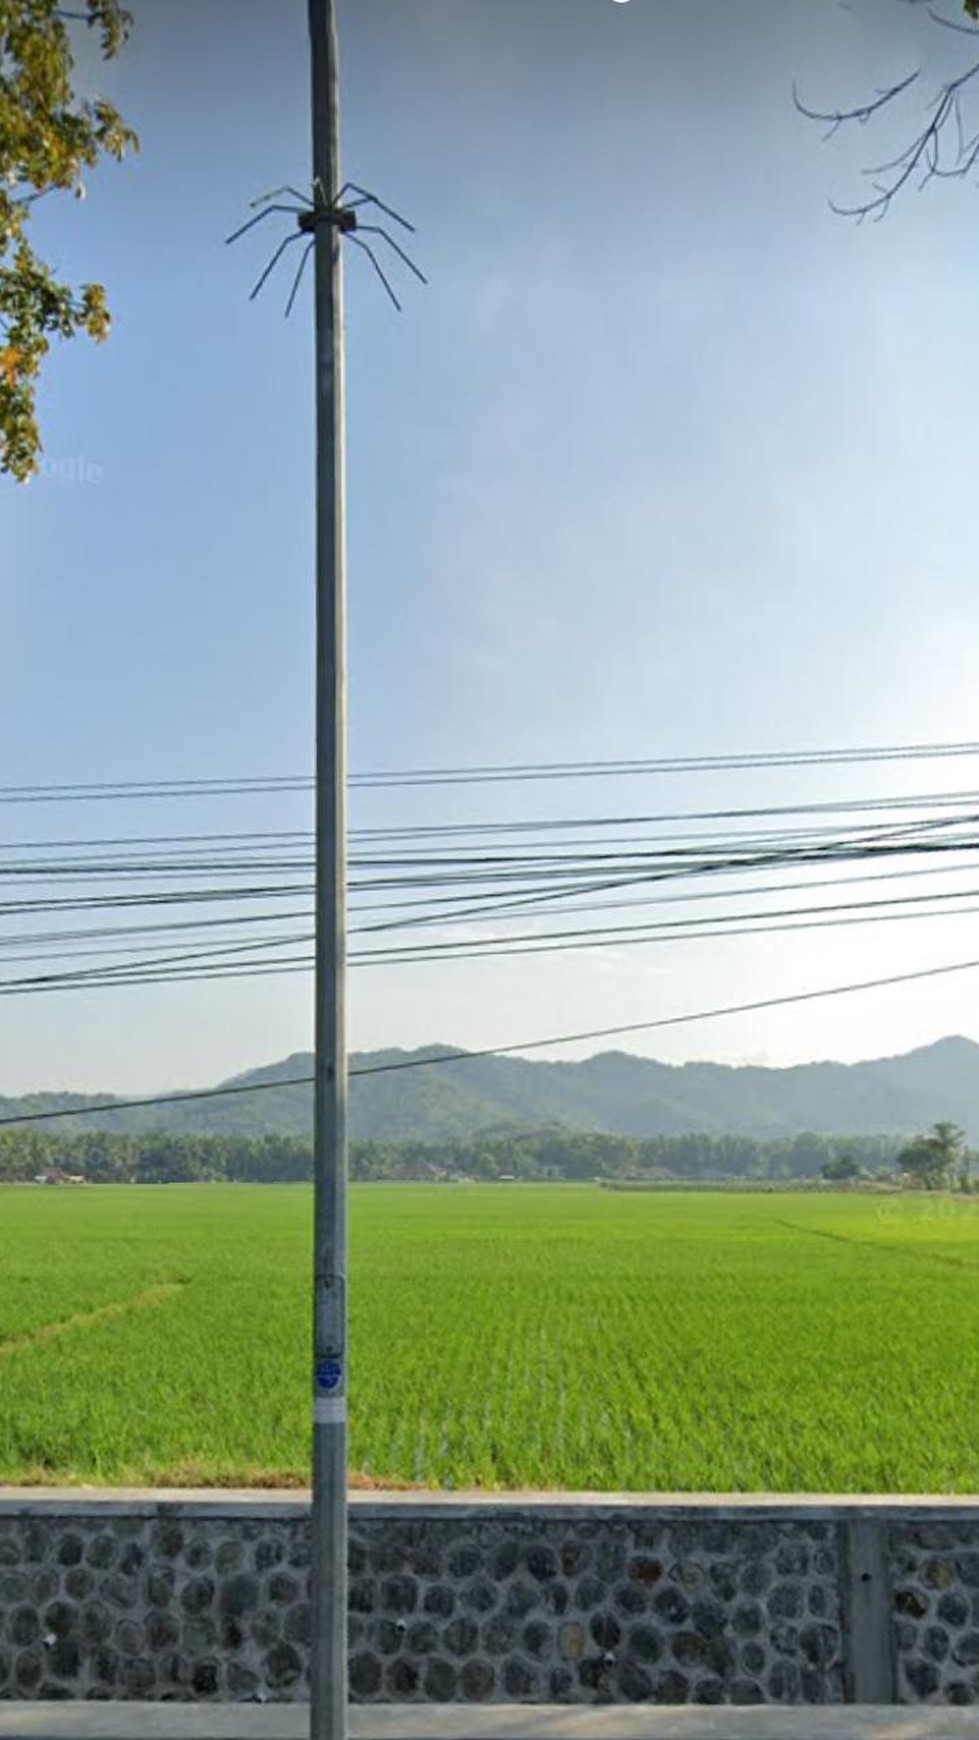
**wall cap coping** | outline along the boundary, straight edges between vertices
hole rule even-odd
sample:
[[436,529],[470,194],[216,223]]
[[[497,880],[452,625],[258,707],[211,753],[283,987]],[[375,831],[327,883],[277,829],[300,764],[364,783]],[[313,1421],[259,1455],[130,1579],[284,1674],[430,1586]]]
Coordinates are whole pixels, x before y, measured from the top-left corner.
[[[591,1706],[360,1706],[349,1709],[349,1740],[975,1740],[979,1733],[979,1707],[847,1705],[829,1706]],[[106,1702],[32,1703],[0,1702],[0,1740],[308,1740],[309,1705],[110,1703]]]
[[[728,1520],[841,1521],[877,1517],[904,1522],[944,1520],[979,1523],[979,1496],[872,1494],[769,1494],[434,1491],[353,1491],[348,1494],[351,1516],[405,1516],[422,1521],[527,1515],[556,1520],[579,1518],[584,1514],[610,1518],[636,1512],[668,1513],[682,1520]],[[282,1518],[305,1517],[311,1508],[308,1489],[124,1488],[0,1486],[0,1516],[166,1516]]]

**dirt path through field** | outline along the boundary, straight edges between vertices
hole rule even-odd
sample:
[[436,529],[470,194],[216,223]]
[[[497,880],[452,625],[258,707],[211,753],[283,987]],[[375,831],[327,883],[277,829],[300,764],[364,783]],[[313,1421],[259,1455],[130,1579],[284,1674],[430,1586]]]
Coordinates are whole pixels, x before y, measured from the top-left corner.
[[0,1341],[0,1360],[17,1351],[37,1346],[68,1332],[102,1323],[127,1313],[135,1308],[155,1304],[179,1294],[189,1284],[183,1280],[157,1285],[126,1298],[88,1312],[77,1313],[66,1319],[43,1325],[37,1329]]
[[886,1253],[902,1259],[927,1263],[936,1263],[960,1269],[978,1270],[979,1263],[960,1257],[930,1250],[917,1250],[878,1239],[869,1239],[824,1228],[809,1226],[781,1218],[774,1223],[791,1231],[840,1243]]

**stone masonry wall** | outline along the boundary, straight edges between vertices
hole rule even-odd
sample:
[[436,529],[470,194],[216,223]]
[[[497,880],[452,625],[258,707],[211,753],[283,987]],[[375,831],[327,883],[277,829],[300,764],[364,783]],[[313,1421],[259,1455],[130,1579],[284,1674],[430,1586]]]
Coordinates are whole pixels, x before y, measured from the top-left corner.
[[916,1521],[893,1528],[890,1541],[899,1701],[962,1704],[979,1701],[979,1521],[956,1525],[943,1521]]
[[[979,1702],[979,1506],[932,1509],[871,1501],[485,1498],[357,1497],[351,1504],[349,1558],[350,1691],[356,1702],[703,1703]],[[308,1697],[310,1519],[308,1505],[291,1495],[46,1494],[8,1492],[0,1498],[0,1697],[290,1701]]]

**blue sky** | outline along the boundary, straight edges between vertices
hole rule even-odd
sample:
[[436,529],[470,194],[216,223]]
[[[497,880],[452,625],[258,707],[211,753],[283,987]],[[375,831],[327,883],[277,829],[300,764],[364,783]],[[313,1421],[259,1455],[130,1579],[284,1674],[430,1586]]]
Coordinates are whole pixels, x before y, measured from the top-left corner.
[[[976,738],[977,526],[972,442],[977,364],[975,190],[956,183],[910,194],[877,226],[842,222],[826,201],[851,195],[878,146],[903,137],[920,111],[827,143],[792,110],[792,79],[813,102],[850,102],[924,60],[926,94],[959,54],[959,42],[896,0],[816,7],[792,0],[694,6],[675,0],[340,0],[344,169],[412,218],[427,290],[407,279],[399,317],[360,254],[347,258],[351,763],[354,769],[692,754]],[[108,346],[66,345],[52,355],[41,394],[46,471],[26,488],[0,481],[0,738],[4,784],[309,772],[312,760],[312,346],[309,284],[286,323],[287,272],[248,301],[276,228],[223,246],[257,193],[309,175],[306,6],[290,0],[133,0],[136,32],[108,73],[86,58],[83,74],[109,89],[143,139],[140,156],[92,175],[86,200],[38,207],[36,238],[64,273],[106,282],[116,323]],[[352,976],[351,1044],[485,1044],[746,1000],[979,955],[975,918],[859,930],[374,970]],[[198,1084],[309,1045],[312,987],[292,977],[0,1000],[0,1092],[58,1085],[136,1090]],[[975,763],[899,767],[678,777],[620,785],[355,794],[357,825],[612,812],[623,804],[656,810],[958,789]],[[975,981],[964,978],[630,1039],[628,1047],[672,1060],[859,1058],[978,1028]],[[5,807],[0,840],[308,825],[306,799]]]

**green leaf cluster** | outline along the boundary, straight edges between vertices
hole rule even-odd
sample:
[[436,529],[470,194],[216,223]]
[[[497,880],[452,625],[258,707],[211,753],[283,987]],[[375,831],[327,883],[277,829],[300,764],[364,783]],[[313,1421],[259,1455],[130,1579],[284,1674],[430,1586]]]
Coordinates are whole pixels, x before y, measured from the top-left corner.
[[918,1136],[900,1152],[897,1158],[897,1169],[916,1187],[932,1190],[947,1188],[956,1180],[962,1183],[968,1183],[972,1157],[966,1146],[964,1130],[949,1121],[941,1121],[933,1125],[929,1133]]
[[[564,1181],[667,1179],[701,1183],[721,1180],[788,1182],[879,1173],[893,1169],[896,1143],[888,1136],[839,1138],[808,1133],[774,1140],[712,1133],[637,1138],[549,1126],[535,1129],[503,1128],[441,1141],[412,1140],[352,1142],[349,1159],[350,1178],[357,1181],[470,1179],[478,1180]],[[91,1183],[182,1183],[212,1181],[278,1183],[310,1181],[313,1170],[311,1139],[306,1133],[222,1133],[61,1128],[47,1124],[0,1130],[0,1183],[25,1182],[54,1170],[78,1175]]]
[[54,337],[69,338],[82,331],[100,343],[108,335],[110,320],[103,287],[92,282],[75,288],[60,281],[30,243],[28,228],[35,203],[47,194],[62,191],[84,198],[83,174],[107,154],[118,160],[139,146],[136,136],[107,99],[78,99],[73,86],[74,62],[69,25],[80,21],[99,33],[102,56],[112,59],[126,39],[132,18],[117,0],[85,0],[82,12],[68,12],[51,0],[0,0],[0,470],[24,482],[37,471],[42,444],[36,414],[36,389],[41,366]]

